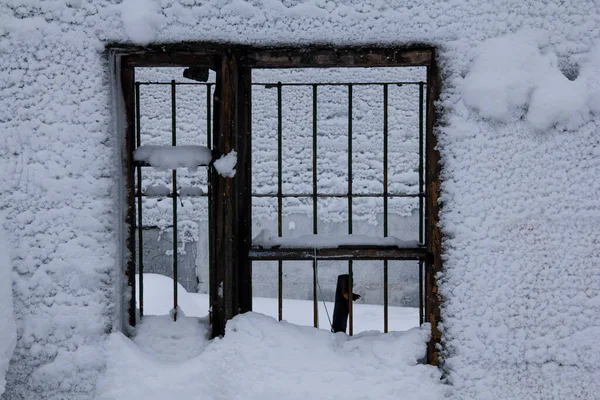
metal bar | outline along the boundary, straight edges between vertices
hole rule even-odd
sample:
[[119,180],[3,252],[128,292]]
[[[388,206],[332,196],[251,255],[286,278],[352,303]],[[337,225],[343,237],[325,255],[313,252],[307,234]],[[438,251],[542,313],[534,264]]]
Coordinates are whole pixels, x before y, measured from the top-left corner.
[[[353,200],[352,195],[352,183],[353,179],[352,172],[352,158],[353,154],[352,147],[352,124],[353,114],[352,116],[353,106],[352,102],[353,98],[353,87],[351,83],[348,86],[348,233],[352,234],[353,223],[352,218],[352,204]],[[349,260],[348,263],[349,285],[348,290],[349,314],[349,335],[353,336],[353,260]]]
[[425,313],[424,306],[424,282],[423,269],[424,263],[420,260],[418,264],[419,268],[419,323],[421,326],[424,322]]
[[419,242],[423,245],[424,237],[424,195],[423,197],[424,189],[424,134],[423,136],[424,128],[423,118],[424,86],[423,82],[419,87],[419,196]]
[[252,260],[262,260],[266,261],[273,260],[311,260],[315,259],[320,260],[424,260],[428,254],[424,247],[414,248],[380,247],[353,246],[351,247],[323,248],[324,249],[300,248],[278,248],[264,249],[255,247],[250,249],[248,257]]
[[[389,82],[339,82],[331,83],[327,82],[323,83],[308,82],[296,83],[281,83],[282,86],[309,86],[313,85],[324,86],[347,86],[351,84],[355,86],[386,85],[419,85],[424,83],[420,81],[391,81]],[[139,85],[171,85],[171,82],[153,81],[139,81]],[[176,85],[190,85],[209,86],[213,84],[208,82],[176,82]],[[252,86],[264,86],[267,88],[276,88],[280,83],[258,82],[256,83],[252,83]]]
[[[424,83],[422,82],[419,86],[419,196],[419,243],[423,245],[424,243],[424,163],[424,123],[423,119],[424,115]],[[425,318],[424,283],[423,262],[419,261],[419,322],[421,326]]]
[[[389,82],[325,82],[321,83],[313,82],[304,82],[286,83],[282,83],[282,86],[346,86],[350,85],[357,86],[366,86],[389,85],[396,85],[400,86],[405,85],[419,85],[424,82],[418,81],[391,81]],[[279,83],[257,82],[252,85],[261,86],[265,86],[265,88],[273,88],[277,87]]]
[[[177,245],[177,197],[173,195],[173,272],[173,320],[177,321],[178,303],[178,274]],[[171,87],[171,103],[172,133],[172,146],[176,146],[176,89],[175,80],[173,80]],[[175,168],[172,172],[172,193],[177,193],[177,172]]]
[[[383,85],[383,131],[383,189],[383,214],[384,212],[383,221],[384,237],[388,237],[388,85]],[[388,333],[389,323],[389,305],[388,301],[389,297],[388,288],[388,260],[384,260],[384,277],[383,275],[384,283],[384,333]]]
[[[138,266],[139,284],[138,288],[139,292],[139,297],[138,306],[140,315],[140,319],[143,318],[144,307],[143,306],[143,251],[142,208],[142,178],[141,167],[137,166],[137,211],[138,222],[137,226],[138,234]],[[141,145],[141,125],[140,102],[140,86],[136,82],[135,86],[136,134],[136,145],[139,149]]]
[[[313,155],[312,159],[313,173],[313,191],[312,195],[313,203],[313,233],[318,234],[318,200],[317,193],[318,189],[317,182],[317,153],[318,117],[318,92],[317,85],[312,85],[312,110],[313,146]],[[312,262],[313,266],[313,311],[314,327],[318,328],[318,297],[317,293],[318,279],[318,262],[315,257]]]
[[212,93],[212,84],[206,84],[206,102],[207,106],[206,111],[206,119],[207,127],[206,125],[207,133],[207,147],[212,149],[212,126],[211,115],[212,109],[211,105]]
[[[214,275],[214,246],[213,223],[213,212],[212,179],[212,168],[207,168],[207,187],[208,219],[208,250],[209,272],[209,286],[213,285]],[[206,87],[206,115],[207,147],[213,149],[212,136],[212,85],[208,84]],[[212,312],[209,313],[209,323],[212,323]],[[212,311],[212,301],[210,301],[211,311]],[[210,296],[210,286],[209,288],[209,298]]]
[[[337,193],[325,194],[323,193],[319,194],[311,193],[287,194],[283,193],[281,196],[284,198],[309,198],[313,197],[320,198],[346,198],[350,195],[346,193]],[[352,193],[352,197],[369,198],[378,198],[386,196],[384,193]],[[419,194],[410,194],[392,193],[388,193],[387,196],[389,198],[415,198],[419,197]],[[253,193],[252,196],[255,197],[276,197],[280,195],[277,193]],[[424,197],[424,194],[420,196]]]
[[[283,205],[282,188],[282,86],[280,81],[277,88],[277,106],[278,118],[277,127],[278,149],[278,162],[277,166],[278,180],[277,198],[278,204],[278,236],[282,238],[282,209]],[[282,294],[283,288],[283,261],[279,259],[278,264],[278,318],[280,322],[283,318],[283,298]]]

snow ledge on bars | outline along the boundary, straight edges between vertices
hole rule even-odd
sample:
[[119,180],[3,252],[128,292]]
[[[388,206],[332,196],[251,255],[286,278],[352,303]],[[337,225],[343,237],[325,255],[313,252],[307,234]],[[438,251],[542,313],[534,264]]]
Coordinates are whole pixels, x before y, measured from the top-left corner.
[[152,145],[142,145],[135,150],[134,155],[134,160],[140,162],[144,162],[156,168],[165,169],[173,169],[185,167],[190,170],[194,170],[201,166],[208,165],[212,159],[212,153],[210,149],[204,146],[196,145],[166,146]]

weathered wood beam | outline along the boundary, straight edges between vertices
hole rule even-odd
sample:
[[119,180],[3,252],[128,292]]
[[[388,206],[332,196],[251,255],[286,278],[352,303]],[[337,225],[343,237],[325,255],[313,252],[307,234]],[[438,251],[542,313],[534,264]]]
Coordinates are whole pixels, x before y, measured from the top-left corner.
[[432,59],[432,48],[412,49],[354,48],[350,49],[346,48],[309,48],[282,48],[250,50],[244,53],[243,60],[244,64],[254,68],[315,68],[338,67],[379,67],[408,66],[429,66]]
[[239,60],[235,53],[224,52],[221,66],[217,72],[217,81],[214,99],[215,103],[213,150],[217,154],[225,155],[235,149],[237,156],[236,173],[234,177],[224,177],[214,171],[211,175],[213,213],[212,218],[214,253],[212,269],[210,291],[212,314],[213,337],[223,335],[226,322],[240,312],[250,311],[252,306],[251,291],[251,264],[248,258],[251,234],[251,221],[250,118],[250,69],[240,67]]
[[437,145],[437,138],[434,131],[436,116],[435,103],[439,96],[441,85],[439,73],[435,60],[435,54],[432,52],[432,60],[427,72],[427,110],[426,133],[426,233],[427,252],[433,256],[426,263],[425,273],[426,313],[426,321],[431,323],[431,338],[428,344],[427,359],[430,364],[439,366],[439,351],[438,346],[441,342],[441,332],[438,327],[441,320],[441,301],[438,290],[437,274],[442,271],[442,263],[441,254],[442,238],[439,226],[439,213],[440,209],[439,200],[441,166],[439,153],[436,149]]
[[136,267],[135,256],[136,258],[136,241],[135,237],[136,223],[135,198],[134,194],[135,186],[135,170],[133,166],[133,152],[135,149],[135,123],[134,100],[134,70],[132,66],[123,60],[118,60],[115,56],[115,61],[120,63],[120,82],[123,99],[125,127],[125,132],[123,132],[124,153],[122,162],[125,167],[125,186],[124,190],[126,206],[125,225],[128,229],[126,233],[126,247],[128,254],[127,264],[125,267],[125,274],[130,293],[129,302],[127,306],[128,322],[131,327],[136,326],[136,281],[135,277]]

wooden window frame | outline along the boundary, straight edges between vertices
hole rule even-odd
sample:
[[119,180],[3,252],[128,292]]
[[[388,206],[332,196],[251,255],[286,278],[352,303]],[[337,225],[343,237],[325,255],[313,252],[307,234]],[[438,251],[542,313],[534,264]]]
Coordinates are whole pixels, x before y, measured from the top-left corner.
[[[387,249],[362,247],[323,250],[324,255],[338,259],[422,259],[425,263],[425,321],[431,323],[431,337],[427,351],[427,362],[434,365],[439,363],[439,345],[442,336],[439,330],[441,301],[439,296],[436,275],[442,271],[441,246],[442,238],[438,224],[439,214],[440,165],[435,133],[436,112],[435,101],[439,98],[440,81],[435,48],[425,46],[393,47],[333,47],[329,46],[277,47],[260,47],[207,43],[179,43],[143,47],[117,44],[109,46],[108,53],[116,89],[118,130],[123,140],[122,162],[124,174],[125,232],[123,239],[127,252],[123,258],[127,285],[130,289],[124,309],[127,324],[136,325],[135,240],[135,208],[133,154],[135,148],[134,71],[135,67],[207,67],[216,71],[217,77],[213,115],[214,131],[212,149],[215,154],[225,154],[235,148],[238,156],[235,178],[225,178],[217,174],[211,174],[213,212],[209,224],[215,253],[210,268],[210,297],[212,316],[213,337],[224,334],[226,321],[238,314],[252,310],[251,251],[251,70],[271,68],[427,67],[425,142],[425,247],[421,249]],[[298,259],[296,254],[288,253],[288,259]],[[283,249],[274,259],[282,259]],[[257,251],[252,251],[252,257],[257,257]]]

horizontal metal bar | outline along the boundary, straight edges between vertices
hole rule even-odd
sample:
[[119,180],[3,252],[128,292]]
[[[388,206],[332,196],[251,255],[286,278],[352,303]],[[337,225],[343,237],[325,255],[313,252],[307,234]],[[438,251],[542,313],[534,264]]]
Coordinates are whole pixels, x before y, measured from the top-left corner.
[[276,88],[279,86],[346,86],[350,86],[348,85],[357,86],[396,85],[400,86],[407,85],[426,85],[425,82],[419,81],[403,81],[399,82],[334,82],[327,82],[319,83],[315,82],[297,83],[262,83],[258,82],[252,84],[258,86],[265,86],[265,88]]
[[[416,193],[415,194],[395,193],[390,194],[378,193],[352,193],[352,198],[357,197],[370,198],[372,197],[377,198],[386,196],[389,197],[396,197],[417,198],[420,196],[424,196],[424,194],[420,194]],[[343,194],[339,193],[327,194],[321,193],[323,194],[317,194],[316,197],[323,198],[346,198],[351,196],[348,194]],[[288,198],[301,198],[305,197],[307,198],[316,196],[313,194],[300,193],[302,194],[282,194],[281,197]],[[256,197],[277,197],[280,196],[276,193],[256,193],[251,196]]]
[[[317,83],[317,82],[287,83],[267,83],[269,82],[252,83],[252,86],[264,86],[267,88],[276,88],[279,86],[334,86],[349,86],[347,85],[359,86],[394,85],[400,86],[407,85],[422,85],[426,86],[426,83],[421,81],[402,81],[398,82],[334,82],[336,83],[329,82]],[[142,85],[172,85],[172,82],[150,81],[139,81],[135,84]],[[175,85],[198,85],[203,86],[214,85],[214,82],[175,82]]]
[[157,195],[151,194],[141,193],[140,195],[136,190],[136,196],[146,197],[151,198],[159,198],[163,197],[170,198],[174,197],[183,198],[188,198],[207,197],[209,193],[198,194],[200,195],[185,195],[183,196],[177,193],[173,194],[174,193],[170,193],[166,195],[158,194]]
[[[193,82],[175,82],[176,87],[177,86],[182,85],[195,85],[204,86],[213,85],[216,83],[214,82],[201,82],[195,81]],[[172,83],[171,82],[151,81],[139,81],[135,83],[141,85],[172,85]]]
[[427,256],[427,252],[425,248],[399,248],[391,246],[346,246],[342,247],[317,249],[297,248],[274,248],[266,249],[254,247],[249,251],[249,258],[252,260],[316,260],[424,260]]

